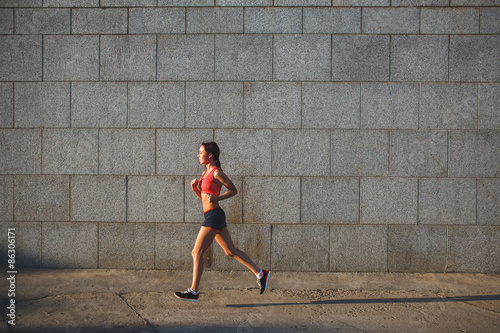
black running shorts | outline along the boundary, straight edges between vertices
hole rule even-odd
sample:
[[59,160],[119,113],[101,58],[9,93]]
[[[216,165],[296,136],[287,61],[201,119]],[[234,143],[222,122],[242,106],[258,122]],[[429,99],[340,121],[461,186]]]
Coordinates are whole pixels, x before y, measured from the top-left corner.
[[202,225],[202,226],[209,227],[216,230],[220,231],[224,229],[223,228],[227,226],[225,213],[220,207],[208,211],[204,213],[205,220],[204,221]]

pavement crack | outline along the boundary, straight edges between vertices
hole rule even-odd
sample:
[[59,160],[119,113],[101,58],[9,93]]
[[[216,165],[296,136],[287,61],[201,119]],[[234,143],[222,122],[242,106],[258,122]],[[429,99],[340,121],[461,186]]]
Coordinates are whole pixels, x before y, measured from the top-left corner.
[[459,303],[463,304],[477,308],[481,309],[481,310],[489,312],[495,314],[500,314],[500,312],[494,310],[480,305],[475,304],[465,301]]
[[21,304],[27,302],[38,301],[52,297],[61,296],[61,295],[47,295],[43,296],[35,298],[24,298],[16,301],[17,304]]
[[142,317],[139,312],[135,310],[135,308],[130,305],[125,298],[123,294],[118,293],[117,295],[135,314],[136,312],[136,315],[152,329],[153,329],[154,332],[159,333],[160,333],[154,326],[153,324],[149,322],[146,318]]
[[[480,178],[479,180],[479,184],[481,184],[490,197],[492,197],[494,201],[498,204],[500,204],[500,201],[489,189],[481,180]],[[498,175],[498,172],[497,173]],[[496,178],[496,175],[495,176]]]

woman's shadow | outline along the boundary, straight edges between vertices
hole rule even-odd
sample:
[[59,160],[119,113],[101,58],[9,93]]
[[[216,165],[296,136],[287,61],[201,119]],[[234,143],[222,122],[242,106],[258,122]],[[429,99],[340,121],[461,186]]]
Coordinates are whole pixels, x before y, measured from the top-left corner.
[[476,296],[465,296],[443,297],[430,297],[408,298],[386,298],[364,299],[338,299],[314,301],[299,303],[294,302],[288,303],[272,303],[250,304],[227,304],[226,307],[241,308],[263,307],[276,306],[306,305],[348,304],[378,304],[401,303],[437,303],[460,302],[487,301],[496,300],[500,300],[500,295],[478,295]]

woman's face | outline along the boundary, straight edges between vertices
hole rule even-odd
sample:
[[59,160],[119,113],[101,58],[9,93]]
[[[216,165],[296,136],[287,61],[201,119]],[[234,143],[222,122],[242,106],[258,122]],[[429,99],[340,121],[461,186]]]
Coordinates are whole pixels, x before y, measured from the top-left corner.
[[199,150],[199,152],[197,156],[199,160],[200,164],[204,165],[208,163],[209,163],[210,158],[212,155],[207,153],[204,146],[202,145]]

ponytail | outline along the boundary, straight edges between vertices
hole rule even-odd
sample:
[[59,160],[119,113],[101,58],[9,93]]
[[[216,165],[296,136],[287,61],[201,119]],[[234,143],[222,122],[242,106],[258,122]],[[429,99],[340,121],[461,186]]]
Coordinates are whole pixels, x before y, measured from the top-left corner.
[[213,142],[206,142],[202,143],[207,153],[211,153],[214,159],[215,163],[218,168],[222,170],[220,160],[219,162],[220,150],[218,146],[215,142],[211,141]]

